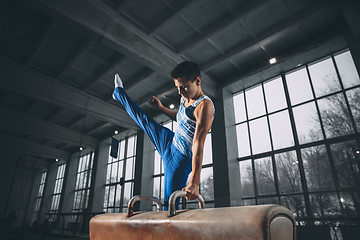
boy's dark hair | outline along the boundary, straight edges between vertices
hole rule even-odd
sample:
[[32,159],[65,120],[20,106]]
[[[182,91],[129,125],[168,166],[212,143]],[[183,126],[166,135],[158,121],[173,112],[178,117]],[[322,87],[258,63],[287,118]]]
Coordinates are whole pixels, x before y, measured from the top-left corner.
[[189,61],[184,61],[176,66],[172,71],[171,74],[171,78],[173,79],[184,78],[193,82],[194,82],[197,77],[200,76],[201,78],[201,75],[199,67],[195,62]]

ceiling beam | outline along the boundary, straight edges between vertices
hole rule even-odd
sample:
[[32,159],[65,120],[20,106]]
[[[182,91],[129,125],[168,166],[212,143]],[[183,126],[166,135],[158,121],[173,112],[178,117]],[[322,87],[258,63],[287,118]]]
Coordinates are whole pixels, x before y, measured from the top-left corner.
[[61,79],[68,70],[77,62],[79,58],[83,56],[84,52],[86,52],[90,47],[91,46],[96,43],[94,40],[88,40],[77,53],[70,62],[68,62],[66,66],[60,73],[57,77],[57,79]]
[[185,11],[190,9],[196,2],[197,1],[188,0],[186,1],[179,1],[181,2],[181,6],[178,7],[173,14],[171,13],[170,13],[161,20],[161,22],[156,25],[152,26],[149,31],[151,36],[155,35],[161,30],[165,27],[167,26],[175,19],[185,12]]
[[59,108],[55,110],[47,117],[46,121],[50,121],[54,119],[64,112],[66,110],[62,109]]
[[[229,78],[220,86],[221,88],[228,87],[232,89],[231,84],[238,83],[242,85],[242,89],[252,86],[265,80],[270,79],[276,76],[281,72],[286,72],[294,69],[297,63],[306,64],[316,60],[322,57],[344,49],[348,45],[343,37],[343,31],[347,30],[338,29],[335,31],[328,31],[322,35],[321,39],[316,39],[298,46],[278,57],[277,63],[273,65],[266,63],[267,64],[260,63],[247,70],[247,71]],[[256,79],[254,81],[250,78]]]
[[73,110],[79,113],[102,121],[111,123],[135,130],[139,129],[135,122],[129,117],[125,110],[115,106],[100,99],[89,95],[75,88],[57,81],[53,78],[38,71],[20,64],[19,63],[8,58],[0,55],[0,63],[3,69],[0,73],[0,87],[7,89],[13,92],[22,94],[42,101],[51,103],[61,108]]
[[[23,133],[42,137],[48,139],[53,139],[65,143],[69,143],[76,146],[80,145],[84,146],[88,148],[96,149],[98,146],[98,141],[96,138],[86,135],[84,135],[77,131],[43,120],[39,118],[33,117],[27,114],[22,113],[4,106],[0,106],[0,112],[2,113],[2,117],[0,119],[0,128],[5,128],[5,129]],[[79,142],[82,141],[82,144]]]
[[50,158],[55,159],[57,158],[61,160],[68,160],[70,156],[68,152],[54,148],[50,146],[42,145],[32,141],[26,140],[13,136],[0,133],[0,151],[3,153],[11,153],[20,155],[25,154],[46,158]]
[[75,23],[79,27],[87,34],[91,34],[93,38],[97,39],[101,38],[100,42],[108,44],[120,52],[125,52],[131,56],[137,58],[143,63],[161,71],[170,72],[174,66],[182,60],[180,57],[165,48],[161,47],[159,43],[155,41],[140,30],[131,25],[128,21],[119,16],[115,10],[103,2],[98,0],[85,0],[81,1],[65,0],[60,1],[54,0],[31,0],[26,2],[33,7],[37,8],[46,14],[64,21]]
[[[84,91],[88,91],[94,84],[100,81],[119,65],[124,61],[126,60],[126,57],[124,56],[122,57],[113,63],[111,67],[110,67],[101,74],[101,75],[94,79],[89,83],[87,85],[85,88],[83,88]],[[114,87],[113,85],[110,87]]]
[[152,70],[148,70],[148,69],[143,71],[136,76],[135,75],[135,79],[130,81],[129,83],[123,85],[125,86],[126,91],[128,91],[134,87],[135,87],[143,81],[155,74],[157,73]]
[[204,71],[208,71],[215,66],[229,59],[246,50],[258,45],[279,33],[288,29],[295,27],[299,24],[303,22],[316,14],[322,11],[328,10],[334,7],[335,4],[332,2],[330,3],[324,3],[315,5],[314,7],[301,13],[294,18],[288,21],[284,21],[284,22],[277,25],[273,28],[263,32],[255,38],[232,49],[228,51],[228,53],[215,58],[202,65],[200,68]]
[[[54,0],[20,0],[23,2],[54,18],[59,21],[63,21],[71,25],[83,33],[105,45],[166,76],[170,76],[170,73],[175,66],[185,60],[184,59],[160,42],[152,37],[147,35],[143,30],[139,29],[125,19],[119,16],[118,12],[102,1],[98,0],[85,0],[81,1],[65,0],[60,1]],[[203,76],[202,86],[210,97],[216,98],[216,85],[208,76]]]
[[33,60],[37,54],[38,52],[44,44],[48,38],[51,32],[54,28],[56,24],[56,22],[55,20],[51,20],[48,24],[40,39],[38,40],[31,53],[26,60],[25,65],[30,65]]
[[[55,159],[51,159],[52,161],[47,160],[42,157],[31,156],[26,154],[19,154],[18,152],[14,151],[9,151],[7,152],[1,152],[0,155],[0,162],[4,162],[6,164],[13,164],[15,165],[17,161],[18,160],[22,161],[21,164],[26,167],[29,167],[35,169],[35,171],[39,168],[48,169],[48,167],[51,163],[55,162]],[[29,172],[32,171],[29,168]]]
[[223,19],[205,30],[204,33],[193,38],[184,45],[179,47],[179,54],[183,54],[184,52],[189,51],[199,45],[206,41],[212,37],[217,34],[225,28],[236,22],[241,20],[242,19],[250,13],[256,10],[264,5],[270,1],[266,0],[258,0],[254,1],[255,0],[251,1],[243,7],[241,7],[238,11],[233,14],[229,14],[229,16]]
[[91,129],[87,131],[86,130],[86,134],[89,135],[99,130],[108,126],[110,126],[110,124],[108,123],[101,123],[97,125]]

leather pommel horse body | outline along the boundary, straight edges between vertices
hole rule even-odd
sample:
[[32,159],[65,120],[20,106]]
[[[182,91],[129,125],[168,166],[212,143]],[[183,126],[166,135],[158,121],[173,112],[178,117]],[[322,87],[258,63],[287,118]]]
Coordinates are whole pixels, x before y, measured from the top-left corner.
[[[90,240],[140,239],[158,240],[159,239],[179,240],[188,239],[227,239],[254,240],[296,240],[295,223],[295,219],[293,213],[285,207],[278,205],[264,205],[233,207],[204,209],[203,199],[198,199],[200,209],[190,210],[179,210],[175,212],[174,208],[176,197],[185,195],[183,191],[176,191],[169,201],[169,211],[143,212],[138,212],[132,213],[132,207],[134,202],[129,202],[128,214],[124,213],[104,214],[93,217],[90,222]],[[145,197],[135,196],[136,200],[146,200]],[[154,201],[154,197],[150,199]]]

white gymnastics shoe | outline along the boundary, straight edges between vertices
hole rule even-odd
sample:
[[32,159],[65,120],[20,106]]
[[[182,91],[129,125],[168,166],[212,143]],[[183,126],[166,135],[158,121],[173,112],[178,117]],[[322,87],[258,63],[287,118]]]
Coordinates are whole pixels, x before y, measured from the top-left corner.
[[119,87],[123,88],[123,84],[121,79],[118,74],[115,74],[114,82],[115,84],[115,88]]

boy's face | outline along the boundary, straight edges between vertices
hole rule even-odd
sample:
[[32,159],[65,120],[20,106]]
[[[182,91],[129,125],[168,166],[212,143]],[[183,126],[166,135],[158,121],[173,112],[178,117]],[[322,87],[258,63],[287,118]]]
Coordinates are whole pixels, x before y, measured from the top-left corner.
[[175,86],[178,88],[178,93],[183,97],[187,99],[191,99],[194,98],[198,91],[200,86],[200,81],[201,83],[200,77],[197,77],[195,81],[187,80],[183,78],[174,79]]

